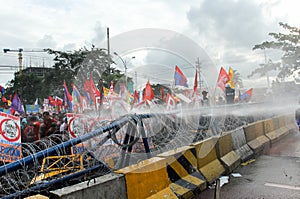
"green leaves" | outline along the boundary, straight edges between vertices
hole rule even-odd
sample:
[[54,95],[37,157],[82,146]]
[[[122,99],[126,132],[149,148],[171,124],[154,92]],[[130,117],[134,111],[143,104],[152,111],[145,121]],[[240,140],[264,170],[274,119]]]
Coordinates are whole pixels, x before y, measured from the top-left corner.
[[292,72],[300,67],[300,29],[296,27],[289,26],[288,24],[280,22],[279,25],[286,30],[287,33],[269,33],[269,36],[273,37],[275,41],[266,41],[260,44],[255,45],[252,49],[253,50],[261,49],[259,50],[271,49],[278,49],[284,52],[281,58],[281,63],[272,63],[272,60],[267,63],[261,65],[261,68],[256,69],[251,73],[250,77],[259,72],[261,75],[265,75],[267,71],[278,69],[280,70],[278,77],[285,77],[291,74]]

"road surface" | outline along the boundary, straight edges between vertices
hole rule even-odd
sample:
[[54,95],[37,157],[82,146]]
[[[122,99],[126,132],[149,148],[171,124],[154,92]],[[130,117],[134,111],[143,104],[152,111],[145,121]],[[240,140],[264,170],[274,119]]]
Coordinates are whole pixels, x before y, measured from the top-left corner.
[[[234,171],[233,174],[240,174],[242,177],[233,177],[232,175],[228,176],[229,182],[222,186],[219,197],[221,199],[300,199],[300,132],[293,132],[278,142],[274,144],[270,150],[245,166],[241,166]],[[215,190],[213,186],[211,188],[206,190],[194,198],[196,199],[210,199],[215,198]],[[226,177],[221,178],[225,179]]]

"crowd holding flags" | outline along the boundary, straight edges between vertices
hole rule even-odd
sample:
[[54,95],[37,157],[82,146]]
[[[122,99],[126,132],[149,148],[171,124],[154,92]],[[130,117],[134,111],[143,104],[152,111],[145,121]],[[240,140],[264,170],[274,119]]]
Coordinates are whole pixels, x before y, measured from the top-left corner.
[[[63,84],[63,91],[64,95],[62,99],[57,96],[48,96],[47,102],[49,106],[53,106],[58,113],[62,108],[67,112],[81,112],[87,108],[94,109],[99,109],[99,99],[103,104],[103,100],[120,100],[121,98],[130,105],[134,105],[146,100],[150,101],[154,99],[154,92],[148,79],[143,91],[138,93],[135,89],[129,92],[126,83],[120,83],[120,92],[116,93],[114,90],[114,82],[110,81],[110,87],[105,89],[105,87],[98,89],[94,82],[92,75],[90,75],[84,82],[83,87],[81,90],[77,88],[75,84],[72,84],[72,91],[70,92],[65,80]],[[226,93],[226,89],[225,88],[230,86],[231,89],[235,89],[234,74],[234,70],[230,67],[227,74],[226,70],[221,66],[217,81],[217,85],[222,91]],[[20,99],[18,93],[14,93],[9,99],[6,99],[3,94],[1,98],[5,105],[4,109],[9,109],[11,113],[17,112],[21,114],[25,112]],[[174,86],[182,86],[188,88],[188,80],[180,68],[176,64],[175,68],[174,79]],[[198,69],[195,70],[194,84],[192,89],[188,90],[189,96],[192,99],[196,100],[198,96]],[[253,88],[252,88],[240,95],[240,90],[237,100],[243,102],[249,102],[252,96]],[[26,105],[26,109],[30,109],[29,112],[38,110],[33,106],[38,106],[38,98],[33,105]],[[164,89],[160,89],[160,98],[166,100],[166,95]],[[2,94],[6,91],[1,85],[0,90],[1,94]],[[171,97],[175,97],[175,93],[171,93]]]
[[[217,82],[218,87],[222,89],[222,91],[225,91],[225,87],[229,87],[231,89],[235,89],[234,76],[234,71],[230,66],[228,74],[226,71],[223,67],[221,67]],[[240,90],[238,96],[237,101],[245,102],[249,102],[251,100],[253,88],[249,88],[245,93],[241,94],[240,95]]]

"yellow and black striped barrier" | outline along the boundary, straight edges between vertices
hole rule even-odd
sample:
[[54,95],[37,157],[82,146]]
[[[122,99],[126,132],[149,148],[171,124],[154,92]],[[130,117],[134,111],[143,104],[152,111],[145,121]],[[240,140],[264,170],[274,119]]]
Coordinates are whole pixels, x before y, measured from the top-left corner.
[[211,183],[219,177],[224,173],[225,173],[225,168],[217,157],[215,146],[218,140],[218,138],[214,137],[212,137],[205,140],[197,142],[192,144],[196,149],[197,158],[198,166],[199,171],[203,174],[206,179],[208,183]]
[[206,181],[203,175],[199,171],[197,167],[197,161],[196,148],[188,146],[185,146],[180,148],[169,151],[158,155],[158,157],[162,157],[166,159],[167,163],[167,170],[169,178],[171,181],[170,187],[179,198],[185,198],[185,199],[194,197],[202,191],[206,189]]

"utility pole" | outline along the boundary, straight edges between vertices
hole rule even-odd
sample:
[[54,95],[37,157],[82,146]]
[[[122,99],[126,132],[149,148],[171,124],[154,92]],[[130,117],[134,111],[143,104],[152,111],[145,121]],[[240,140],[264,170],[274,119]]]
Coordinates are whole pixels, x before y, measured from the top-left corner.
[[21,77],[22,74],[22,49],[19,49],[18,57],[19,65],[19,71]]
[[137,92],[137,72],[135,70],[135,89]]
[[200,92],[202,90],[202,86],[201,73],[201,65],[199,57],[198,56],[196,63],[196,67],[198,71],[199,75],[198,73],[199,79],[199,84]]
[[108,63],[109,75],[111,73],[110,62],[110,48],[109,33],[109,27],[107,27],[107,45],[108,57],[108,61],[107,59]]

